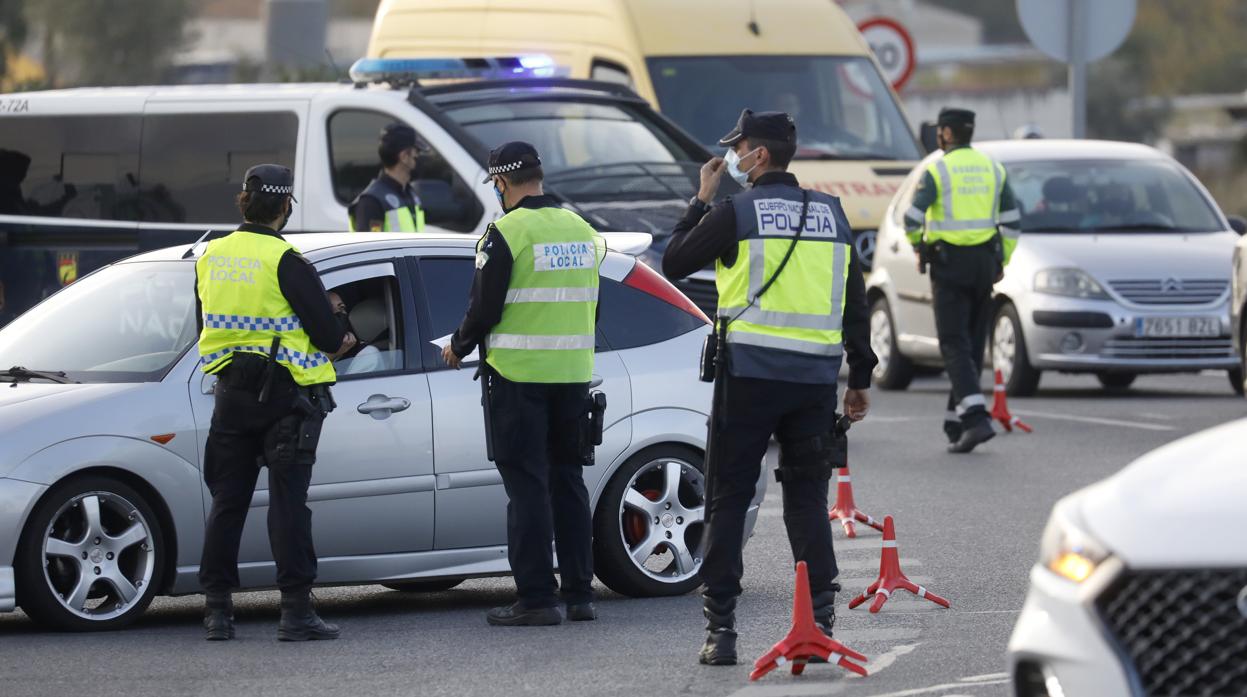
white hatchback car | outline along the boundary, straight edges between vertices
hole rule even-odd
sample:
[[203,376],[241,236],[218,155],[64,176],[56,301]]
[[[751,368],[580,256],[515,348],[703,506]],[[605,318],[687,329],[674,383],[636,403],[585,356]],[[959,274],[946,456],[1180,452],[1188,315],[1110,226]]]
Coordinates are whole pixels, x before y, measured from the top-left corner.
[[1153,697],[1226,696],[1247,694],[1247,467],[1243,466],[1242,444],[1247,441],[1247,420],[1241,420],[1175,442],[1144,456],[1112,477],[1067,496],[1056,504],[1043,537],[1040,560],[1031,571],[1031,588],[1008,646],[1015,692],[1018,697]]

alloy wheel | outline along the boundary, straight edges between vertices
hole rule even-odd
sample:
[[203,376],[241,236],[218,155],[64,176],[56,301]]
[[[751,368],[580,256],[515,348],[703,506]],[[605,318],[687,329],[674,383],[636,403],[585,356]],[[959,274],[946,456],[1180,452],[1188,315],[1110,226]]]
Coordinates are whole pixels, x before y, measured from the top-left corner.
[[888,369],[892,351],[892,334],[891,325],[886,312],[881,309],[877,309],[870,315],[870,345],[878,360],[874,372],[875,377],[883,376]]
[[644,464],[630,479],[619,508],[620,532],[630,558],[638,570],[656,580],[666,583],[676,583],[694,577],[702,562],[696,555],[704,530],[705,499],[704,478],[700,471],[690,463],[670,458],[663,458]]

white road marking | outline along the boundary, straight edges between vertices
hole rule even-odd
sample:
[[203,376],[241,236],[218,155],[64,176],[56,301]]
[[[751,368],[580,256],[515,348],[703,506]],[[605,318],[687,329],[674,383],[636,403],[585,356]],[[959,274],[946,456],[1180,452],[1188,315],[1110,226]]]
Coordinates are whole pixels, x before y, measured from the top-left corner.
[[[914,695],[920,695],[933,693],[951,689],[966,689],[967,683],[961,682],[959,683],[948,683],[926,687],[879,694],[874,695],[871,697],[910,697]],[[998,680],[986,680],[973,683],[975,686],[982,685],[1002,685],[1008,683],[1009,679],[1002,679]],[[949,695],[945,697],[953,697]]]
[[[867,677],[875,675],[884,669],[894,664],[899,657],[910,653],[915,650],[918,645],[918,643],[894,646],[886,652],[882,654],[870,659],[866,665],[868,675]],[[851,679],[861,679],[862,676],[855,674],[848,674],[847,677]]]
[[1153,431],[1171,431],[1176,430],[1173,426],[1128,421],[1098,417],[1030,411],[1014,411],[1015,415],[1067,421],[1081,423],[1090,423]]
[[1001,672],[1002,673],[995,673],[964,677],[959,680],[962,682],[976,682],[996,680],[1007,679],[1010,674]]

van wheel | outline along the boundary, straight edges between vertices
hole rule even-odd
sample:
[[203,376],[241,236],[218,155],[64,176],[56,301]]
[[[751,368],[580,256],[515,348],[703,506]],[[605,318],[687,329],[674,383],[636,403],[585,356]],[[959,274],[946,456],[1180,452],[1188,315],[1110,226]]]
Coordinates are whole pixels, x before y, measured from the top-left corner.
[[117,629],[130,623],[145,611],[159,588],[166,551],[160,523],[149,503],[131,487],[106,476],[85,476],[68,480],[53,487],[38,505],[27,524],[18,547],[16,575],[18,601],[26,613],[39,622],[64,630],[83,631]]
[[445,579],[439,579],[385,583],[380,585],[384,587],[395,591],[417,593],[431,593],[447,591],[460,585],[465,579],[461,578],[449,578]]
[[873,372],[874,383],[883,390],[905,390],[912,382],[915,372],[914,364],[899,351],[896,340],[895,327],[886,298],[880,297],[875,300],[871,307],[870,316],[870,345],[878,360]]
[[1244,396],[1245,392],[1244,373],[1242,368],[1228,370],[1228,378],[1232,388],[1236,395],[1240,396]]
[[704,531],[705,492],[702,455],[685,446],[659,445],[642,450],[622,465],[609,482],[594,513],[594,547],[596,574],[605,585],[619,593],[635,597],[669,596],[685,594],[700,586],[699,569],[702,561],[696,557]]
[[991,361],[994,368],[1001,370],[1006,392],[1010,396],[1031,397],[1037,390],[1042,371],[1037,370],[1030,364],[1028,352],[1020,321],[1015,308],[1011,303],[1004,303],[997,311],[991,335]]

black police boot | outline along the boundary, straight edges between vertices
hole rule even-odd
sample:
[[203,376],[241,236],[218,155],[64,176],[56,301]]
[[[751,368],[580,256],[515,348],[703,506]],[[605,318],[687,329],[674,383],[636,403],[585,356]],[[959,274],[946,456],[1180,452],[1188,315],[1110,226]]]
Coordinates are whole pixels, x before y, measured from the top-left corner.
[[593,621],[597,619],[596,609],[592,602],[567,604],[567,619],[570,621]]
[[488,611],[486,618],[488,624],[495,626],[549,626],[561,624],[563,617],[557,607],[533,608],[526,608],[518,601],[512,605],[494,608]]
[[990,440],[996,435],[995,431],[989,419],[982,419],[965,429],[959,440],[948,447],[950,453],[964,454],[973,451],[977,446]]
[[943,429],[947,437],[950,444],[955,444],[960,440],[964,430],[959,419],[954,419],[950,420],[946,419],[943,425]]
[[340,630],[338,626],[324,622],[317,614],[309,591],[287,593],[282,591],[281,612],[278,630],[278,640],[285,641],[332,640],[339,638]]
[[210,641],[222,641],[231,639],[235,636],[233,608],[231,595],[227,592],[223,593],[210,592],[205,594],[205,607],[203,623],[206,631],[206,639]]
[[[812,601],[814,617],[816,624],[827,637],[832,638],[835,620],[835,609],[836,590],[828,590],[814,595]],[[812,663],[826,663],[825,658],[813,657],[807,662]]]
[[734,612],[736,600],[732,599],[724,604],[703,595],[704,604],[703,612],[707,620],[707,638],[700,652],[699,661],[702,665],[728,666],[737,664],[735,619]]

